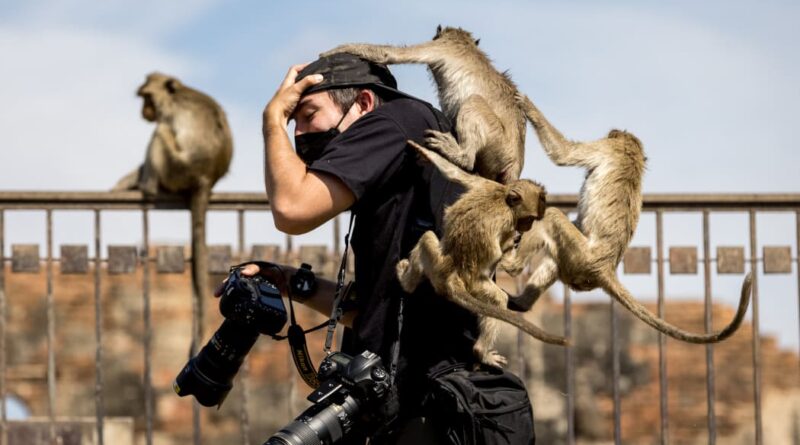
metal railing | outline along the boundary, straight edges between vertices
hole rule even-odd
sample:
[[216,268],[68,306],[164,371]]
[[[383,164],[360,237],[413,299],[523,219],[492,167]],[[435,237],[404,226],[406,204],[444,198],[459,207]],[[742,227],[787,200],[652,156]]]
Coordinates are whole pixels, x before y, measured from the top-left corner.
[[[54,342],[56,332],[53,293],[53,262],[60,261],[63,267],[67,265],[66,259],[53,256],[53,211],[86,210],[94,212],[94,258],[84,260],[94,265],[95,349],[95,386],[94,391],[98,439],[103,444],[104,413],[103,342],[101,291],[102,266],[110,267],[118,258],[102,258],[101,217],[104,212],[116,210],[138,210],[142,215],[141,254],[134,265],[142,268],[144,372],[143,370],[145,434],[146,445],[152,445],[154,424],[152,374],[152,335],[150,266],[162,267],[160,254],[156,260],[150,253],[150,210],[186,210],[186,204],[178,198],[147,201],[137,192],[0,192],[0,332],[0,397],[3,401],[8,391],[6,383],[7,355],[7,334],[6,265],[9,261],[21,270],[46,263],[47,346],[47,412],[50,419],[50,436],[55,439],[56,365]],[[791,273],[791,264],[795,264],[795,275],[800,267],[800,259],[785,256],[787,248],[767,251],[762,259],[757,256],[756,215],[760,212],[787,212],[795,215],[795,252],[800,251],[800,194],[694,194],[649,194],[644,197],[643,214],[655,214],[656,259],[650,259],[650,248],[630,247],[625,262],[626,273],[641,273],[655,263],[656,267],[659,317],[664,317],[665,264],[669,261],[671,272],[698,263],[696,251],[686,259],[680,256],[688,252],[670,249],[669,260],[665,259],[663,217],[666,212],[702,213],[703,228],[702,267],[704,280],[705,330],[711,331],[711,262],[716,260],[719,269],[721,258],[711,259],[709,217],[712,212],[746,212],[749,216],[749,257],[738,252],[753,274],[752,318],[753,332],[752,336],[753,398],[756,444],[763,444],[761,401],[761,370],[759,336],[758,262],[768,263],[780,273]],[[11,258],[5,256],[5,214],[19,210],[43,210],[46,214],[46,258],[40,259],[24,249],[15,249]],[[216,193],[211,197],[209,211],[235,211],[237,215],[237,259],[245,258],[244,216],[246,212],[270,210],[265,195],[260,193]],[[610,306],[615,444],[621,443],[620,369],[616,306],[612,300]],[[662,444],[669,443],[665,337],[659,333],[660,438]],[[566,397],[567,443],[575,444],[574,397],[574,349],[565,348],[566,381],[564,390]],[[715,443],[716,433],[713,344],[706,347],[707,424],[709,443]],[[242,378],[242,405],[240,419],[243,443],[248,444],[250,425],[248,413],[247,380]],[[576,207],[577,195],[549,195],[548,204],[569,211]],[[564,289],[564,330],[567,337],[573,335],[571,291]],[[8,424],[5,406],[0,403],[0,445],[7,444]],[[334,254],[339,252],[339,226],[337,218],[331,243]],[[201,443],[199,417],[194,411],[194,442]],[[286,251],[293,250],[292,237],[285,237]],[[246,364],[241,373],[247,375]],[[125,253],[121,249],[112,255]],[[736,271],[744,274],[743,267]]]

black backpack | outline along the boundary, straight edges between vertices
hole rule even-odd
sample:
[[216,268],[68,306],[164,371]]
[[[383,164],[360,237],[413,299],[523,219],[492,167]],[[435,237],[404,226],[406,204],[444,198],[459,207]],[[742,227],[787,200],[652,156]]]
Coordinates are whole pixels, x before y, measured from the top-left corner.
[[452,366],[429,375],[430,391],[424,403],[426,417],[436,433],[438,442],[443,444],[462,445],[533,445],[535,441],[532,407],[524,384],[518,377],[508,371],[491,368],[474,371],[470,371],[461,366]]

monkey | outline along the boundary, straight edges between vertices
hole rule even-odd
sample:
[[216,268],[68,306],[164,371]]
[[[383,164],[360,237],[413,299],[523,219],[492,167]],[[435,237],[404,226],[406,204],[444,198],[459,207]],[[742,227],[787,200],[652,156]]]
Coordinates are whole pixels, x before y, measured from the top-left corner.
[[522,235],[518,249],[504,257],[501,267],[512,274],[520,272],[537,251],[544,251],[543,258],[534,267],[522,293],[511,298],[510,306],[517,310],[528,310],[545,290],[557,279],[574,290],[583,291],[601,288],[644,322],[669,336],[686,342],[703,344],[722,341],[737,330],[747,310],[753,279],[749,273],[743,282],[738,310],[731,323],[718,332],[707,334],[694,334],[676,327],[657,317],[636,301],[618,279],[616,269],[636,229],[642,206],[641,188],[646,159],[641,142],[632,133],[612,129],[605,138],[590,142],[575,142],[567,140],[557,129],[552,126],[528,97],[518,93],[517,100],[536,132],[540,143],[551,160],[559,166],[576,166],[585,168],[587,173],[579,195],[577,219],[573,224],[562,211],[552,207],[546,208],[542,219],[536,222],[531,230]]
[[495,318],[500,318],[549,343],[565,344],[566,340],[546,333],[516,314],[498,309],[506,307],[508,296],[491,278],[503,254],[513,248],[519,233],[529,230],[536,219],[541,218],[545,207],[545,190],[541,185],[526,179],[522,179],[503,184],[474,175],[467,174],[438,154],[425,148],[413,141],[408,141],[418,152],[442,171],[445,176],[465,186],[468,190],[445,210],[443,238],[441,244],[433,231],[425,232],[406,259],[399,261],[396,267],[398,279],[403,289],[410,293],[417,287],[423,277],[427,277],[437,293],[480,315],[480,333],[473,350],[479,361],[489,366],[502,367],[507,359],[492,349],[499,327]]
[[177,78],[155,72],[148,75],[145,82],[137,89],[137,94],[143,101],[141,115],[146,120],[157,124],[149,143],[144,163],[138,168],[121,179],[112,190],[140,190],[148,200],[162,194],[180,194],[187,197],[191,215],[192,259],[191,263],[192,283],[196,323],[193,327],[193,351],[202,336],[202,322],[204,315],[203,298],[208,295],[208,285],[206,275],[208,268],[208,257],[205,239],[205,217],[212,187],[228,171],[233,149],[232,137],[224,111],[211,97],[185,85]]
[[418,45],[397,47],[387,45],[349,44],[341,45],[320,55],[325,56],[343,52],[350,53],[374,62],[387,64],[418,63],[426,64],[437,86],[440,105],[444,114],[455,124],[458,142],[452,134],[429,130],[425,142],[426,146],[437,151],[453,163],[467,171],[473,171],[485,178],[506,183],[519,179],[523,166],[526,129],[525,115],[515,100],[516,86],[508,74],[498,72],[486,54],[478,48],[479,40],[475,40],[469,32],[459,28],[438,26],[433,40]]

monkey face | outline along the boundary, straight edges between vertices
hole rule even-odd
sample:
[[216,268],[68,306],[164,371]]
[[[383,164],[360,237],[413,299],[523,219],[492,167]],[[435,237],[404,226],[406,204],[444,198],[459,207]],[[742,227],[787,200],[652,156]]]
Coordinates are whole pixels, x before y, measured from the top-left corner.
[[531,229],[533,222],[541,219],[544,215],[546,193],[543,187],[529,180],[520,180],[510,183],[506,198],[506,202],[513,212],[516,230],[521,233]]
[[144,95],[140,94],[143,99],[142,116],[145,120],[152,122],[156,121],[156,110],[152,98],[149,94]]
[[137,95],[143,99],[142,115],[145,120],[153,122],[158,119],[158,104],[163,103],[164,99],[174,94],[180,85],[177,79],[158,73],[150,73],[144,83],[137,89]]

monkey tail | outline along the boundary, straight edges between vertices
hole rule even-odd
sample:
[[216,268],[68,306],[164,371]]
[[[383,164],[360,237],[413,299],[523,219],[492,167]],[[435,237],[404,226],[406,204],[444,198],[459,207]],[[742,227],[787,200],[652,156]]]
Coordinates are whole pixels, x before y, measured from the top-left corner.
[[519,314],[506,309],[491,305],[473,296],[466,290],[462,280],[455,274],[451,274],[449,278],[447,287],[449,291],[446,295],[449,300],[463,307],[468,310],[506,322],[520,329],[535,338],[546,343],[557,345],[566,346],[570,343],[565,337],[553,335],[547,332],[525,319]]
[[603,289],[638,318],[662,333],[681,341],[698,344],[716,343],[729,337],[738,329],[746,313],[749,304],[752,286],[752,274],[748,273],[742,285],[738,309],[732,321],[720,331],[707,334],[694,334],[681,329],[656,316],[633,298],[629,291],[621,284],[615,273],[610,273],[603,278]]
[[203,336],[203,322],[205,315],[205,298],[209,296],[207,279],[208,263],[208,257],[205,234],[205,221],[210,193],[210,187],[204,183],[191,193],[190,200],[192,249],[191,258],[192,298],[193,321],[192,338],[193,349],[201,343]]

